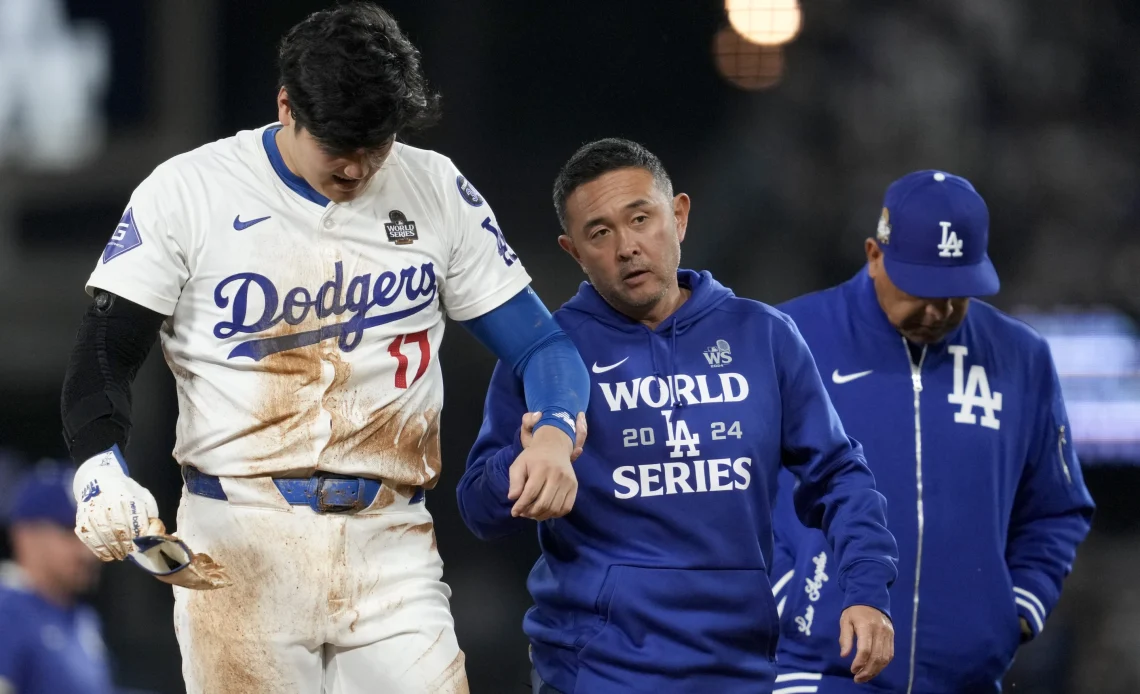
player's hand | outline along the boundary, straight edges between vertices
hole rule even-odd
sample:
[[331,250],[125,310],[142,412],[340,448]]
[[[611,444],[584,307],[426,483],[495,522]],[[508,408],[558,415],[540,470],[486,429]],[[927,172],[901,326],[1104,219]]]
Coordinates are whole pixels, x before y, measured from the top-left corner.
[[577,480],[571,464],[580,452],[586,436],[585,416],[580,412],[576,425],[576,441],[571,443],[565,433],[553,426],[543,426],[536,432],[530,430],[539,418],[528,412],[523,421],[523,430],[519,435],[525,449],[512,464],[509,470],[510,485],[507,498],[516,502],[512,509],[512,516],[529,518],[539,521],[566,515],[572,509],[577,491]]
[[856,647],[856,654],[850,669],[857,683],[867,682],[879,674],[893,660],[894,650],[894,632],[892,623],[888,617],[877,609],[868,606],[856,605],[843,610],[840,620],[841,631],[840,635],[841,657],[846,658]]
[[91,458],[77,469],[73,483],[73,493],[77,502],[75,534],[103,561],[122,560],[135,549],[133,539],[146,533],[152,518],[157,519],[159,514],[155,499],[149,491],[127,476],[118,449],[114,448]]
[[[569,461],[574,462],[582,454],[587,434],[587,429],[585,413],[579,413],[575,426],[576,438],[573,450]],[[529,448],[533,439],[533,428],[541,418],[541,413],[525,413],[522,418],[520,437],[521,443],[524,449]]]

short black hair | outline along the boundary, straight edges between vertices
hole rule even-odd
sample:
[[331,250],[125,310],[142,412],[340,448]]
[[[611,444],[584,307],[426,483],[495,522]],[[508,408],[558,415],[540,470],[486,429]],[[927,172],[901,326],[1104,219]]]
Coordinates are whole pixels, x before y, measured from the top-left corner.
[[564,165],[555,180],[553,191],[553,201],[560,224],[565,231],[566,225],[566,200],[577,188],[615,170],[626,168],[641,168],[652,174],[658,187],[669,199],[673,197],[672,182],[660,159],[641,144],[623,138],[606,138],[588,143],[579,148]]
[[395,135],[419,130],[437,122],[439,115],[439,95],[429,89],[422,71],[419,52],[401,30],[393,17],[378,6],[365,2],[352,2],[314,13],[293,27],[280,41],[278,57],[280,87],[285,87],[297,127],[306,129],[323,148],[338,154],[379,148]]

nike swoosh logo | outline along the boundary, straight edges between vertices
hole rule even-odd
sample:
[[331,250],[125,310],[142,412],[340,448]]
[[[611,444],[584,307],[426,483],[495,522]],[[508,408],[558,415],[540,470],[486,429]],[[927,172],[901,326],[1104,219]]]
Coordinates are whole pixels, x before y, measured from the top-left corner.
[[599,367],[596,362],[592,365],[592,369],[593,373],[598,374],[604,373],[613,369],[619,366],[623,363],[628,360],[629,357],[627,357],[614,364],[607,366],[603,367]]
[[846,375],[841,375],[836,368],[832,375],[832,381],[836,384],[844,384],[855,380],[865,376],[871,374],[872,370],[865,371]]
[[270,216],[263,217],[243,222],[240,219],[240,214],[234,218],[233,226],[235,230],[243,230],[247,228],[270,218]]

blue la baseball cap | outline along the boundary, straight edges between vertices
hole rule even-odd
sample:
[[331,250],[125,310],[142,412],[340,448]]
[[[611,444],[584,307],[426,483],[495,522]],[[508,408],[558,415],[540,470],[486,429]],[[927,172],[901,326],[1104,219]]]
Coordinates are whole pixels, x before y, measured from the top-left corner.
[[13,525],[22,522],[48,521],[69,529],[75,527],[76,505],[71,488],[75,470],[71,464],[52,460],[43,460],[24,473],[12,490],[7,515],[8,524]]
[[1001,284],[987,252],[989,224],[988,207],[970,182],[956,175],[936,170],[924,170],[910,173],[891,184],[886,192],[876,237],[884,256],[884,266],[892,282],[906,293],[923,298],[947,298],[989,296],[998,293]]

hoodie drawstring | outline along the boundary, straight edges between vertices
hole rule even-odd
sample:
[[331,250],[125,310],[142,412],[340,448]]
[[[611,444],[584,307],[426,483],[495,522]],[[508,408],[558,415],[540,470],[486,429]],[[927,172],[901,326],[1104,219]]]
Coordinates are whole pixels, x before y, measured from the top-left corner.
[[[683,406],[683,401],[675,398],[676,376],[677,369],[676,362],[676,344],[677,338],[676,317],[673,317],[669,326],[671,342],[668,358],[669,371],[665,380],[669,396],[670,408],[678,408]],[[646,332],[654,378],[658,379],[662,377],[660,365],[657,359],[653,337],[655,333],[647,328]]]
[[683,407],[684,403],[681,399],[674,398],[674,394],[676,385],[676,378],[677,368],[676,364],[677,358],[677,350],[676,346],[677,336],[676,316],[674,316],[671,322],[670,330],[671,334],[670,365],[670,372],[669,377],[671,406],[677,409]]
[[653,332],[647,330],[646,333],[653,371],[653,376],[656,378],[660,377],[660,371],[655,352],[653,341]]

